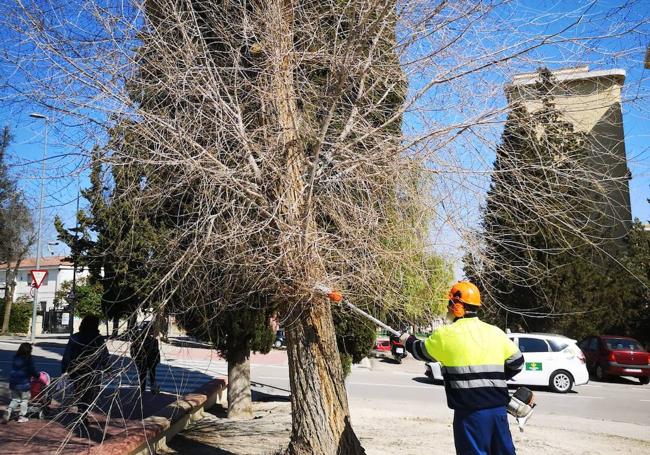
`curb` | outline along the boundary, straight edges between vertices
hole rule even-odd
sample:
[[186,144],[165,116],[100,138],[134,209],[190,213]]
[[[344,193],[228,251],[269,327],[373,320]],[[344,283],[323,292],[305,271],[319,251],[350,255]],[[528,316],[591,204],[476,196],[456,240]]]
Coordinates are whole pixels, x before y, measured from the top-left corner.
[[214,347],[212,344],[203,342],[186,339],[180,339],[169,337],[164,343],[172,346],[186,348],[209,349],[213,349]]
[[366,369],[371,370],[373,369],[373,365],[369,357],[365,357],[357,364],[353,364],[352,367],[354,369]]
[[183,430],[191,423],[201,419],[204,415],[204,410],[224,401],[225,397],[226,381],[222,379],[214,379],[196,390],[173,403],[163,408],[153,415],[144,419],[141,427],[143,431],[132,432],[126,431],[122,434],[80,453],[96,455],[151,455],[167,448],[166,442]]
[[[39,347],[65,347],[69,339],[66,338],[58,340],[55,339],[47,341],[40,341],[36,340],[32,346]],[[9,339],[0,339],[0,343],[19,345],[25,342],[30,342],[23,338],[18,339],[14,338]]]

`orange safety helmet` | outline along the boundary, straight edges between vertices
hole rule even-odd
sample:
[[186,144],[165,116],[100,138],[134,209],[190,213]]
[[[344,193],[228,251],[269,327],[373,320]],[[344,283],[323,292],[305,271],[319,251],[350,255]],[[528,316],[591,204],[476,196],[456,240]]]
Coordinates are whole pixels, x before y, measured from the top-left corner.
[[449,305],[451,310],[455,317],[463,317],[465,314],[464,304],[479,306],[481,305],[480,297],[480,293],[477,287],[469,281],[460,281],[451,287],[449,294]]

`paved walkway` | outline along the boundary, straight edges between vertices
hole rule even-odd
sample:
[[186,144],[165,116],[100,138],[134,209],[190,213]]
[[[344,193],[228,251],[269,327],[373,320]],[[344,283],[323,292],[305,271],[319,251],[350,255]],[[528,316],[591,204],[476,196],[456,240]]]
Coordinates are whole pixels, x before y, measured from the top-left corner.
[[[0,455],[16,454],[76,454],[87,453],[90,448],[129,435],[145,434],[151,428],[145,428],[142,419],[150,416],[177,400],[176,395],[164,393],[156,395],[146,394],[143,398],[136,389],[127,389],[118,391],[104,390],[99,399],[97,408],[90,414],[86,422],[82,423],[76,409],[65,410],[56,403],[52,404],[49,417],[44,420],[32,418],[26,423],[9,422],[5,425],[0,425]],[[6,398],[0,407],[4,410]]]
[[[99,445],[103,439],[107,442],[126,435],[143,434],[152,429],[143,427],[142,419],[149,417],[179,398],[193,392],[216,378],[227,377],[227,364],[214,350],[186,342],[161,343],[162,362],[157,369],[157,379],[163,393],[154,396],[147,392],[141,399],[136,370],[130,361],[128,341],[109,340],[107,345],[111,354],[112,369],[118,373],[103,381],[102,389],[97,408],[91,415],[86,425],[81,425],[75,408],[66,411],[55,402],[50,416],[43,421],[33,417],[27,423],[19,424],[14,421],[6,425],[0,424],[0,455],[10,454],[55,453],[71,454],[88,453],[89,448]],[[66,336],[38,336],[33,352],[37,370],[47,370],[53,378],[60,376],[60,359],[68,340]],[[19,344],[25,341],[25,337],[0,337],[0,412],[4,411],[9,401],[7,378],[13,356]],[[267,355],[253,354],[251,360],[254,365],[287,365],[286,350],[274,350]],[[99,453],[104,455],[103,445]]]

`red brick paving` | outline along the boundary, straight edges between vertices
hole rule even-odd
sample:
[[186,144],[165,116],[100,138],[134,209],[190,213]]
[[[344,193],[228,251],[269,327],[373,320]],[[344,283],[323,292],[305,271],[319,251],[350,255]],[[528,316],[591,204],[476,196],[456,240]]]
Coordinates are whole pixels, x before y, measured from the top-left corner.
[[135,439],[141,442],[146,435],[154,433],[160,428],[150,423],[144,425],[142,419],[158,413],[168,405],[176,401],[176,395],[162,393],[157,395],[146,394],[141,400],[136,389],[127,389],[111,396],[103,396],[99,407],[102,411],[92,412],[84,438],[77,436],[71,429],[79,414],[53,411],[57,415],[49,420],[30,419],[27,423],[11,422],[5,425],[0,425],[0,454],[55,454],[59,449],[61,454],[106,453],[99,446],[103,443],[104,445],[126,439]]

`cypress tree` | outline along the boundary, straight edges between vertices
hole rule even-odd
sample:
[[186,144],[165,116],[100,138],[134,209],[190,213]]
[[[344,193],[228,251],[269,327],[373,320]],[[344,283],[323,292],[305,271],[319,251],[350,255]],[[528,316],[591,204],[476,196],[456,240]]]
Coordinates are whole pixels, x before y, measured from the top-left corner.
[[604,314],[617,319],[615,308],[622,308],[623,302],[616,292],[614,278],[607,273],[612,264],[607,255],[613,251],[613,245],[608,243],[608,232],[602,221],[606,197],[601,182],[603,178],[593,165],[589,144],[585,133],[577,131],[572,123],[564,119],[554,102],[552,92],[557,83],[548,70],[542,69],[537,87],[541,100],[541,109],[530,113],[520,104],[514,106],[506,121],[501,143],[497,149],[492,180],[483,214],[482,227],[483,250],[465,257],[465,273],[481,286],[489,313],[487,318],[512,328],[534,331],[558,331],[577,336],[583,335],[599,326]]

